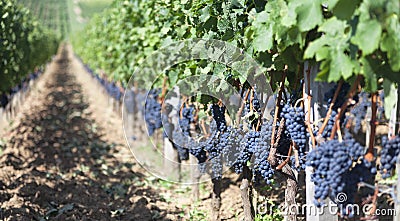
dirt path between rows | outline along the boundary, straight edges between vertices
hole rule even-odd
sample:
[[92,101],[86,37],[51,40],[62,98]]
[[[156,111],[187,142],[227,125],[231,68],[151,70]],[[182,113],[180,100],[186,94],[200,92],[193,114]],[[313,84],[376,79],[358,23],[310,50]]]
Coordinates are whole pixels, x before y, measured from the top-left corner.
[[176,206],[169,203],[161,196],[162,191],[152,188],[142,169],[134,161],[129,151],[126,147],[121,128],[121,120],[115,113],[108,109],[106,97],[96,94],[96,86],[73,55],[70,47],[65,45],[50,65],[38,84],[39,93],[30,97],[5,137],[7,144],[0,158],[0,220],[160,220],[179,220],[181,211]]

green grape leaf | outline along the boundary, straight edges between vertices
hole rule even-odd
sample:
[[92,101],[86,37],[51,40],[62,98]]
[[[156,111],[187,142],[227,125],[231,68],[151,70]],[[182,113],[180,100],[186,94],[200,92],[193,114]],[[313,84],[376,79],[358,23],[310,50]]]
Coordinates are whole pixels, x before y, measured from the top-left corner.
[[297,23],[300,31],[303,32],[308,31],[312,29],[323,22],[323,18],[320,1],[316,0],[306,0],[302,2],[302,4],[296,9],[297,15]]
[[257,30],[257,35],[254,40],[253,46],[256,51],[260,52],[264,52],[270,49],[272,49],[271,48],[273,44],[273,33],[272,26],[268,26],[264,25]]
[[357,30],[355,35],[351,40],[352,43],[358,45],[359,48],[364,56],[370,54],[375,51],[378,47],[382,32],[382,28],[380,24],[377,20],[368,20],[364,21],[360,21],[358,25],[357,26]]
[[280,7],[280,12],[282,15],[281,23],[283,26],[290,27],[296,24],[297,18],[296,8],[302,3],[298,1],[291,1],[288,5],[282,4]]
[[339,81],[342,76],[345,80],[351,77],[353,72],[353,64],[351,60],[347,55],[340,51],[332,51],[331,58],[332,60],[330,64],[330,71],[328,79],[328,81],[332,81],[335,82]]
[[335,17],[332,17],[324,22],[318,29],[319,32],[323,32],[330,36],[335,37],[341,37],[339,36],[346,32],[346,28],[348,27],[347,23],[344,21],[339,20]]
[[400,71],[400,34],[399,36],[400,28],[400,22],[398,21],[398,17],[394,15],[392,15],[386,19],[387,27],[387,32],[383,33],[380,45],[380,49],[385,52],[387,52],[387,56],[390,64],[393,71]]

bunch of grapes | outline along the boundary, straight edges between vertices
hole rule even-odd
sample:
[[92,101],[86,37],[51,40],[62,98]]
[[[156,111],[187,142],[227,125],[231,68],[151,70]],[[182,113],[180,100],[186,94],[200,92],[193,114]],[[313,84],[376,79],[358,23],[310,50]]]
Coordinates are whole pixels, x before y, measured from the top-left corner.
[[269,164],[268,159],[269,154],[270,150],[270,146],[272,133],[272,121],[267,121],[269,122],[264,122],[261,127],[260,134],[260,140],[259,145],[255,146],[254,151],[254,171],[255,179],[258,175],[261,176],[266,183],[269,184],[271,183],[274,173],[274,171],[271,165]]
[[221,141],[219,145],[221,145],[222,155],[225,165],[229,167],[233,166],[233,165],[235,161],[235,153],[236,153],[241,150],[240,149],[241,142],[243,138],[242,129],[241,127],[237,128],[229,126],[224,133],[220,135],[220,139]]
[[352,210],[347,205],[355,203],[356,194],[358,190],[358,185],[360,182],[373,183],[374,177],[376,173],[372,172],[374,167],[373,168],[371,163],[364,159],[360,162],[357,163],[354,167],[347,171],[342,175],[343,189],[342,193],[346,194],[348,200],[344,201],[337,199],[338,195],[329,197],[338,204],[338,207],[340,211],[340,215],[343,217],[353,218],[356,212]]
[[244,139],[244,143],[245,144],[241,145],[241,150],[237,152],[236,151],[235,157],[236,161],[233,165],[235,172],[239,174],[243,172],[243,168],[251,158],[251,157],[254,152],[254,150],[259,149],[260,142],[261,140],[260,136],[260,132],[252,130],[249,130],[245,135]]
[[391,173],[395,167],[397,160],[398,157],[400,153],[400,136],[396,136],[395,138],[389,140],[388,137],[383,137],[382,140],[382,149],[380,153],[381,160],[380,158],[380,160],[381,168],[380,168],[382,175],[383,178],[387,178],[391,176]]
[[145,105],[145,111],[144,118],[146,122],[147,126],[148,132],[150,136],[154,134],[155,130],[162,127],[161,110],[161,105],[158,101],[158,94],[159,94],[158,90],[153,89],[149,91]]
[[367,109],[371,106],[371,103],[369,101],[368,94],[365,92],[361,92],[358,96],[358,102],[353,108],[350,112],[351,114],[351,116],[354,121],[355,126],[354,127],[354,132],[356,132],[356,133],[360,130],[361,126],[361,123],[364,119],[367,113]]
[[179,118],[179,125],[182,131],[185,136],[190,136],[190,123],[194,122],[194,114],[195,110],[194,107],[184,107],[182,110],[182,118]]
[[213,118],[215,121],[217,125],[217,130],[222,132],[225,131],[227,125],[226,122],[225,115],[225,111],[226,107],[224,106],[220,106],[217,104],[212,104],[211,107],[211,111]]
[[222,151],[227,144],[227,138],[230,134],[224,134],[227,128],[225,116],[225,106],[220,106],[217,104],[212,104],[211,109],[212,115],[214,120],[210,126],[211,135],[206,142],[205,149],[208,153],[208,157],[211,162],[212,167],[213,179],[222,179],[222,174],[223,166]]
[[222,173],[223,167],[222,162],[221,151],[222,153],[221,145],[218,145],[219,141],[219,133],[217,130],[213,130],[211,129],[212,132],[210,136],[205,142],[205,147],[203,148],[207,151],[208,155],[208,160],[211,161],[212,172],[212,176],[214,179],[218,179],[222,178]]
[[346,185],[344,175],[351,169],[353,162],[357,162],[359,158],[364,155],[364,147],[355,141],[347,131],[342,142],[337,141],[339,140],[330,140],[321,144],[314,150],[308,153],[306,165],[314,167],[314,172],[312,176],[312,180],[315,185],[315,205],[320,206],[323,199],[327,198],[329,196],[336,197],[338,193],[345,191]]
[[243,116],[242,117],[247,114],[251,112],[251,106],[249,101],[248,100],[245,104],[245,110],[242,114]]
[[304,170],[304,161],[306,149],[307,139],[307,135],[306,128],[304,120],[305,118],[303,110],[301,107],[295,108],[289,105],[290,104],[285,104],[282,109],[281,116],[283,118],[285,118],[285,127],[289,134],[291,139],[294,141],[298,150],[300,164]]
[[195,139],[190,139],[190,142],[189,140],[188,145],[189,153],[196,157],[196,158],[198,161],[198,166],[199,170],[201,173],[205,173],[206,171],[206,165],[205,163],[207,159],[207,153],[205,149],[206,143],[201,141],[200,142],[193,140]]

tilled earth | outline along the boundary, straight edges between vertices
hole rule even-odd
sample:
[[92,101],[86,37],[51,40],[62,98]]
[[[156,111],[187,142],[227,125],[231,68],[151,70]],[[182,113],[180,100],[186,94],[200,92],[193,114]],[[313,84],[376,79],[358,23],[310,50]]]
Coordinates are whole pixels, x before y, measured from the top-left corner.
[[36,97],[31,97],[32,102],[25,105],[20,115],[4,138],[8,141],[0,159],[0,220],[150,220],[154,219],[169,220],[177,220],[181,219],[179,208],[169,203],[160,195],[161,191],[152,188],[138,166],[132,161],[123,161],[117,156],[129,154],[125,148],[123,138],[111,139],[104,122],[98,122],[80,83],[76,78],[68,47],[64,46],[41,79],[43,88],[39,88],[40,92]]

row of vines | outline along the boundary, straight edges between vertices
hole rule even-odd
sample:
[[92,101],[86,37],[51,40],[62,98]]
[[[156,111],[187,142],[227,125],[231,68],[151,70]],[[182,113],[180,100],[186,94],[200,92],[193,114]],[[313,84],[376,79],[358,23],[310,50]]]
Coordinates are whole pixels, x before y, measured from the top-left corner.
[[[196,157],[200,171],[210,175],[213,183],[213,220],[219,220],[222,170],[224,166],[241,175],[242,181],[241,188],[245,220],[252,220],[260,215],[254,210],[253,189],[263,192],[261,187],[273,185],[278,175],[286,180],[285,202],[289,205],[295,204],[300,174],[312,167],[311,181],[305,184],[314,186],[314,205],[321,206],[330,199],[341,205],[362,202],[361,198],[369,198],[358,191],[359,184],[374,186],[375,182],[392,176],[400,149],[400,142],[396,104],[400,79],[400,6],[397,0],[363,0],[353,1],[339,0],[271,1],[251,0],[219,1],[207,0],[189,1],[183,0],[153,1],[127,0],[114,2],[111,8],[91,20],[84,31],[76,37],[73,43],[77,53],[88,65],[109,78],[103,81],[115,82],[126,89],[126,106],[133,106],[131,112],[140,111],[146,123],[149,136],[161,128],[177,150],[179,162],[189,160],[189,154]],[[167,106],[168,95],[184,80],[185,87],[180,88],[179,110],[174,112],[179,122],[164,118],[175,111]],[[189,39],[195,42],[190,50],[200,50],[200,59],[185,60],[171,67],[169,62],[186,53],[185,48]],[[245,55],[255,60],[260,66],[256,69],[241,69]],[[201,90],[205,85],[226,99],[193,92]],[[339,217],[367,216],[341,207]],[[389,136],[376,133],[378,126],[389,127],[395,125]],[[155,60],[148,61],[155,53],[172,46],[175,51],[162,54]],[[230,96],[236,93],[240,98],[236,104],[229,104]],[[340,193],[345,193],[348,199],[340,202],[334,200]],[[376,203],[377,194],[373,191],[369,197]],[[288,220],[297,220],[296,214],[288,214]],[[313,85],[323,85],[321,91],[314,90]],[[191,81],[187,79],[200,75],[207,76]],[[225,58],[226,51],[235,58]],[[359,140],[361,134],[367,139]],[[266,106],[272,102],[272,109]]]
[[50,30],[53,30],[58,36],[63,37],[67,37],[70,30],[70,20],[68,8],[68,2],[64,0],[44,0],[39,1],[25,0],[17,0],[18,3],[29,9],[31,14],[36,17],[42,26]]
[[0,94],[3,95],[12,93],[12,88],[17,87],[27,80],[29,74],[34,72],[39,67],[47,62],[56,52],[58,47],[59,41],[58,37],[52,32],[42,27],[31,15],[27,9],[19,5],[13,0],[0,1],[0,25],[1,29],[0,38],[0,83]]

